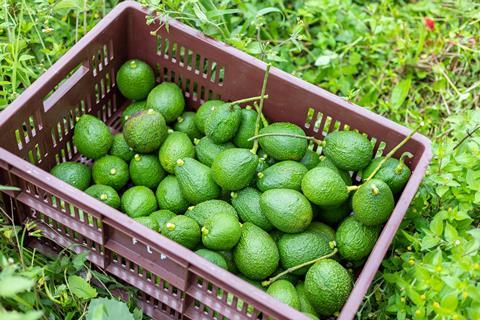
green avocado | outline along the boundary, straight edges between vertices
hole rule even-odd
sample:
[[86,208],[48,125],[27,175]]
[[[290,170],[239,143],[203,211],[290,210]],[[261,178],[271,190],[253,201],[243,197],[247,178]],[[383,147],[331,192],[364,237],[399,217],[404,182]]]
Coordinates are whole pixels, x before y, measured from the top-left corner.
[[208,200],[218,198],[220,195],[221,190],[212,177],[211,169],[203,164],[192,158],[177,159],[177,165],[175,169],[175,173],[183,195],[190,203],[195,204]]
[[215,143],[211,138],[207,137],[203,137],[202,139],[194,139],[195,145],[195,150],[196,158],[202,163],[210,167],[212,164],[216,156],[226,149],[234,148],[235,146],[230,142],[219,144]]
[[253,147],[254,141],[247,140],[255,135],[257,117],[258,113],[250,107],[245,107],[247,108],[241,109],[241,120],[240,125],[235,135],[232,140],[237,147],[242,148],[250,149]]
[[[404,164],[402,159],[400,160],[393,158],[391,158],[386,160],[378,171],[373,178],[381,180],[385,182],[390,188],[393,194],[397,194],[401,192],[408,181],[410,177],[411,172],[407,165]],[[362,170],[361,176],[363,181],[367,179],[384,158],[380,157],[372,160],[368,166]]]
[[83,190],[87,189],[90,186],[92,173],[90,168],[86,165],[76,162],[64,162],[58,164],[51,169],[50,173],[54,176],[78,189]]
[[258,157],[248,149],[236,148],[227,149],[218,154],[214,160],[211,167],[212,177],[217,184],[225,190],[230,191],[236,191],[247,187],[251,182],[256,172],[258,161]]
[[195,119],[195,113],[190,111],[186,111],[188,112],[184,112],[181,116],[177,118],[177,121],[174,126],[174,130],[180,132],[187,134],[192,141],[195,139],[203,137],[203,133],[199,130],[195,124],[194,117]]
[[147,154],[136,154],[130,162],[129,169],[130,177],[134,185],[140,185],[145,186],[151,189],[156,189],[161,181],[163,180],[166,174],[161,165],[159,159],[155,155]]
[[304,176],[301,182],[301,189],[306,197],[314,204],[325,207],[331,207],[338,206],[345,202],[348,198],[349,194],[347,186],[340,176],[334,171],[325,167],[315,167],[307,172]]
[[85,114],[80,117],[75,126],[74,131],[73,142],[79,153],[90,159],[98,159],[106,155],[109,151],[113,142],[113,137],[107,125],[97,118],[89,114]]
[[124,187],[127,183],[129,179],[129,170],[128,165],[125,161],[118,157],[111,155],[107,155],[94,162],[92,169],[92,173],[93,181],[97,184],[107,185],[112,187],[116,190],[119,190]]
[[376,242],[380,232],[380,228],[377,226],[365,226],[353,217],[349,217],[343,221],[337,229],[336,238],[337,246],[341,257],[346,260],[350,261],[354,261],[362,259],[368,256],[373,248]]
[[300,310],[300,301],[296,290],[293,284],[286,280],[277,280],[271,284],[268,288],[266,292],[273,297],[295,309]]
[[270,222],[278,229],[286,233],[297,233],[306,229],[311,222],[313,217],[312,206],[305,196],[300,192],[290,189],[272,189],[264,192],[261,196],[260,205],[262,210]]
[[188,208],[188,209],[184,214],[194,219],[201,227],[204,226],[205,222],[209,219],[221,213],[225,213],[229,215],[238,220],[238,216],[236,210],[228,202],[221,200],[217,199],[213,199],[202,202],[194,206]]
[[262,280],[268,277],[277,269],[279,262],[279,255],[277,247],[275,243],[268,233],[251,223],[245,222],[242,226],[242,233],[239,241],[233,252],[234,262],[241,273],[252,280]]
[[250,187],[247,187],[237,192],[233,192],[230,197],[232,197],[231,202],[233,206],[237,212],[243,222],[250,222],[268,232],[274,228],[265,215],[262,210],[260,206],[260,202],[261,192],[254,188]]
[[169,220],[164,224],[160,228],[162,235],[192,250],[200,243],[201,239],[201,235],[200,228],[196,221],[188,217],[181,215],[177,215]]
[[152,190],[144,186],[135,186],[130,188],[124,192],[121,198],[121,205],[122,211],[126,213],[129,217],[135,218],[143,216],[148,216],[157,209],[157,204],[155,196]]
[[156,197],[160,208],[163,209],[169,210],[177,214],[180,214],[186,211],[189,205],[188,200],[184,197],[179,185],[178,180],[175,176],[171,175],[164,178],[160,183],[156,191]]
[[234,137],[238,130],[240,123],[242,119],[240,107],[237,105],[228,104],[224,104],[215,107],[208,117],[205,122],[205,131],[206,135],[212,139],[216,143],[224,143],[230,140]]
[[[279,240],[277,244],[279,251],[281,264],[284,269],[288,269],[326,255],[333,251],[325,237],[315,232],[304,232],[293,234],[284,234]],[[299,275],[305,275],[310,266],[306,266],[297,270],[293,271],[294,274]]]
[[301,183],[304,176],[308,170],[302,163],[289,160],[278,162],[269,167],[262,172],[258,174],[257,187],[262,192],[267,190],[283,188],[301,191]]
[[215,108],[221,105],[223,105],[227,102],[220,100],[209,100],[204,103],[200,106],[195,114],[194,121],[196,126],[199,130],[201,133],[205,134],[205,123],[207,119]]
[[132,159],[135,154],[135,153],[132,148],[128,145],[122,133],[119,133],[114,136],[112,145],[109,153],[112,155],[116,156],[127,162],[128,162]]
[[131,117],[125,124],[123,132],[125,140],[130,147],[137,153],[150,153],[156,151],[162,144],[167,137],[167,128],[165,120],[161,114],[149,108],[148,110],[137,113]]
[[211,250],[205,249],[200,249],[195,251],[195,253],[223,269],[228,270],[228,265],[226,261],[223,256],[219,253]]
[[336,167],[343,170],[352,171],[358,171],[367,166],[371,161],[373,154],[373,146],[366,136],[354,131],[336,131],[329,134],[325,137],[325,145],[323,149],[324,154],[333,161]]
[[306,275],[304,284],[307,298],[319,315],[326,316],[332,315],[340,310],[347,300],[353,287],[352,282],[353,284],[352,278],[348,271],[339,263],[332,259],[323,259],[311,266]]
[[[269,156],[277,160],[289,160],[300,161],[306,153],[307,147],[307,140],[303,138],[284,136],[265,136],[259,138],[259,143],[263,151]],[[304,131],[298,126],[294,124],[285,122],[278,122],[269,125],[261,129],[259,133],[262,134],[291,134],[306,137]]]
[[113,188],[109,186],[105,185],[95,184],[86,189],[85,192],[91,196],[95,198],[116,209],[120,208],[120,198],[116,190]]
[[160,162],[162,166],[165,170],[171,174],[175,173],[175,168],[177,164],[177,159],[189,158],[193,158],[195,155],[195,150],[193,145],[190,139],[186,133],[180,132],[171,132],[167,137],[162,145],[159,150],[159,156]]
[[170,82],[163,82],[152,89],[148,95],[147,100],[147,108],[152,109],[160,113],[164,118],[167,123],[175,121],[183,112],[185,107],[185,103],[184,96],[181,89],[174,83]]
[[375,179],[371,179],[371,180],[361,185],[352,197],[352,205],[355,218],[363,224],[370,226],[382,224],[388,220],[395,206],[395,203],[393,195],[387,184],[381,180]]

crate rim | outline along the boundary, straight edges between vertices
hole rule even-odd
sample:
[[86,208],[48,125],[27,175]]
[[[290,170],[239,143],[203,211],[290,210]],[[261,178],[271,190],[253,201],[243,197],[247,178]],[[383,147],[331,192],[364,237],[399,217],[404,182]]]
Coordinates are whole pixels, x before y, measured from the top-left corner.
[[[182,264],[186,262],[186,267],[198,266],[201,271],[209,270],[209,277],[233,293],[237,292],[248,297],[247,302],[253,305],[261,303],[263,308],[270,310],[275,314],[297,314],[297,311],[279,302],[251,284],[205,260],[184,247],[131,219],[119,211],[88,195],[52,176],[47,172],[0,147],[0,165],[6,163],[8,168],[19,168],[33,178],[44,177],[53,185],[58,186],[59,196],[74,198],[90,211],[97,213],[104,219],[105,223],[120,224],[124,233],[132,234],[146,244],[162,244],[162,251]],[[432,157],[431,141],[422,134],[415,133],[411,140],[416,141],[423,147],[423,151],[414,170],[392,213],[362,269],[356,281],[353,289],[338,318],[343,320],[352,318],[347,314],[353,310],[357,311],[398,229],[408,206],[398,204],[409,204],[417,191]],[[0,129],[16,114],[17,110],[29,101],[32,94],[45,89],[56,77],[64,78],[67,74],[60,74],[59,70],[71,70],[76,64],[77,53],[83,50],[115,20],[127,10],[139,10],[146,14],[150,12],[135,1],[124,1],[111,10],[103,19],[52,65],[0,114]],[[300,79],[273,66],[269,73],[280,78],[284,78],[292,85],[314,92],[354,113],[359,114],[371,121],[391,128],[403,135],[408,135],[412,130],[379,115],[369,110],[356,105],[317,86]],[[169,24],[214,46],[220,47],[227,52],[265,71],[265,63],[229,45],[211,38],[197,30],[174,19],[168,19]],[[48,187],[48,183],[40,181]]]

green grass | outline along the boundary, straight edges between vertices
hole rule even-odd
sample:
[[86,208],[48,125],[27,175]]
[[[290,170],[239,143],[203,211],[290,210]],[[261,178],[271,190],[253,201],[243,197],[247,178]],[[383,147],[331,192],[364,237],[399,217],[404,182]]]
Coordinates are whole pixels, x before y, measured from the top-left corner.
[[[480,129],[480,48],[480,5],[474,1],[314,0],[307,1],[255,0],[227,0],[155,1],[144,1],[170,17],[174,17],[295,75],[410,128],[417,127],[422,121],[426,124],[420,131],[432,139],[434,157],[423,182],[358,314],[360,319],[480,319],[480,294],[478,282],[480,278]],[[0,106],[8,104],[66,50],[110,8],[112,4],[90,0],[86,16],[82,1],[60,1],[74,8],[57,10],[46,1],[3,1],[0,11]]]

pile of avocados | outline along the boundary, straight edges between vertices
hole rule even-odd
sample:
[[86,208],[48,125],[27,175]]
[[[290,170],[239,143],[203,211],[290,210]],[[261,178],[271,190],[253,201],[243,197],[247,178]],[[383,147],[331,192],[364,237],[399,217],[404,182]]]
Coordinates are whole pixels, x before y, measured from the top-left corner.
[[335,131],[328,134],[323,141],[313,144],[299,125],[286,122],[269,123],[257,111],[261,110],[256,103],[243,109],[235,102],[208,100],[195,112],[187,111],[183,92],[176,84],[168,82],[156,84],[153,69],[140,59],[128,60],[118,71],[116,83],[120,92],[132,102],[121,114],[122,132],[113,134],[106,124],[94,116],[85,114],[78,118],[74,130],[73,143],[80,154],[93,161],[93,166],[77,162],[62,162],[50,170],[53,175],[191,250],[208,260],[262,289],[272,296],[314,319],[337,314],[346,301],[353,287],[353,272],[345,267],[361,265],[371,251],[384,224],[392,213],[397,195],[402,191],[410,176],[410,171],[403,159],[373,157],[373,145],[366,136],[354,131]]

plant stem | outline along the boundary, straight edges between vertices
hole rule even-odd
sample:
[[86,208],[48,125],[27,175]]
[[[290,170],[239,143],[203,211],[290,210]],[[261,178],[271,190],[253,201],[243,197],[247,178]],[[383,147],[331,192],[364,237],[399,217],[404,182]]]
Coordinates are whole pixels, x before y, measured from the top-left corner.
[[267,286],[269,285],[278,279],[287,274],[314,263],[333,256],[338,252],[337,248],[334,248],[332,252],[328,254],[312,260],[303,263],[293,267],[289,268],[286,270],[276,275],[268,280],[262,282],[262,286]]
[[263,113],[259,112],[259,108],[258,103],[254,102],[256,103],[253,104],[255,109],[259,115],[260,115],[263,126],[264,127],[268,126],[269,125],[268,121],[265,117]]
[[480,125],[477,125],[470,133],[467,129],[466,134],[454,147],[453,150],[457,149],[464,141],[470,137],[479,129],[480,129]]
[[413,156],[410,152],[406,152],[402,154],[399,160],[399,164],[397,166],[394,170],[394,171],[396,174],[400,174],[402,171],[405,165],[404,160],[405,162],[405,158],[412,158]]
[[323,141],[311,136],[306,136],[298,134],[282,133],[266,133],[262,134],[259,134],[252,137],[247,140],[249,141],[254,140],[258,141],[257,140],[262,137],[273,136],[284,136],[296,138],[299,138],[312,141],[317,144],[319,145],[323,145]]
[[[262,97],[263,96],[256,96],[254,97],[246,98],[238,100],[231,102],[228,103],[230,104],[239,104],[249,102],[260,100],[262,99]],[[265,99],[269,98],[268,97],[268,95],[265,95],[263,98]]]
[[418,127],[413,130],[412,131],[409,135],[390,151],[380,162],[374,170],[370,175],[365,181],[366,182],[367,182],[372,179],[386,161],[390,158],[404,145],[409,141],[412,137],[424,124],[423,121]]
[[352,185],[354,186],[349,186],[347,187],[347,191],[350,192],[358,189],[360,187],[356,185]]
[[[271,65],[272,64],[268,63],[265,71],[261,92],[259,105],[257,111],[258,115],[257,116],[255,130],[255,135],[258,135],[260,128],[261,116],[263,113],[264,98],[269,96],[265,95],[268,78]],[[258,150],[259,145],[258,140],[255,140],[252,148],[251,151],[253,154],[256,154]],[[251,141],[251,137],[250,139],[247,141]]]

